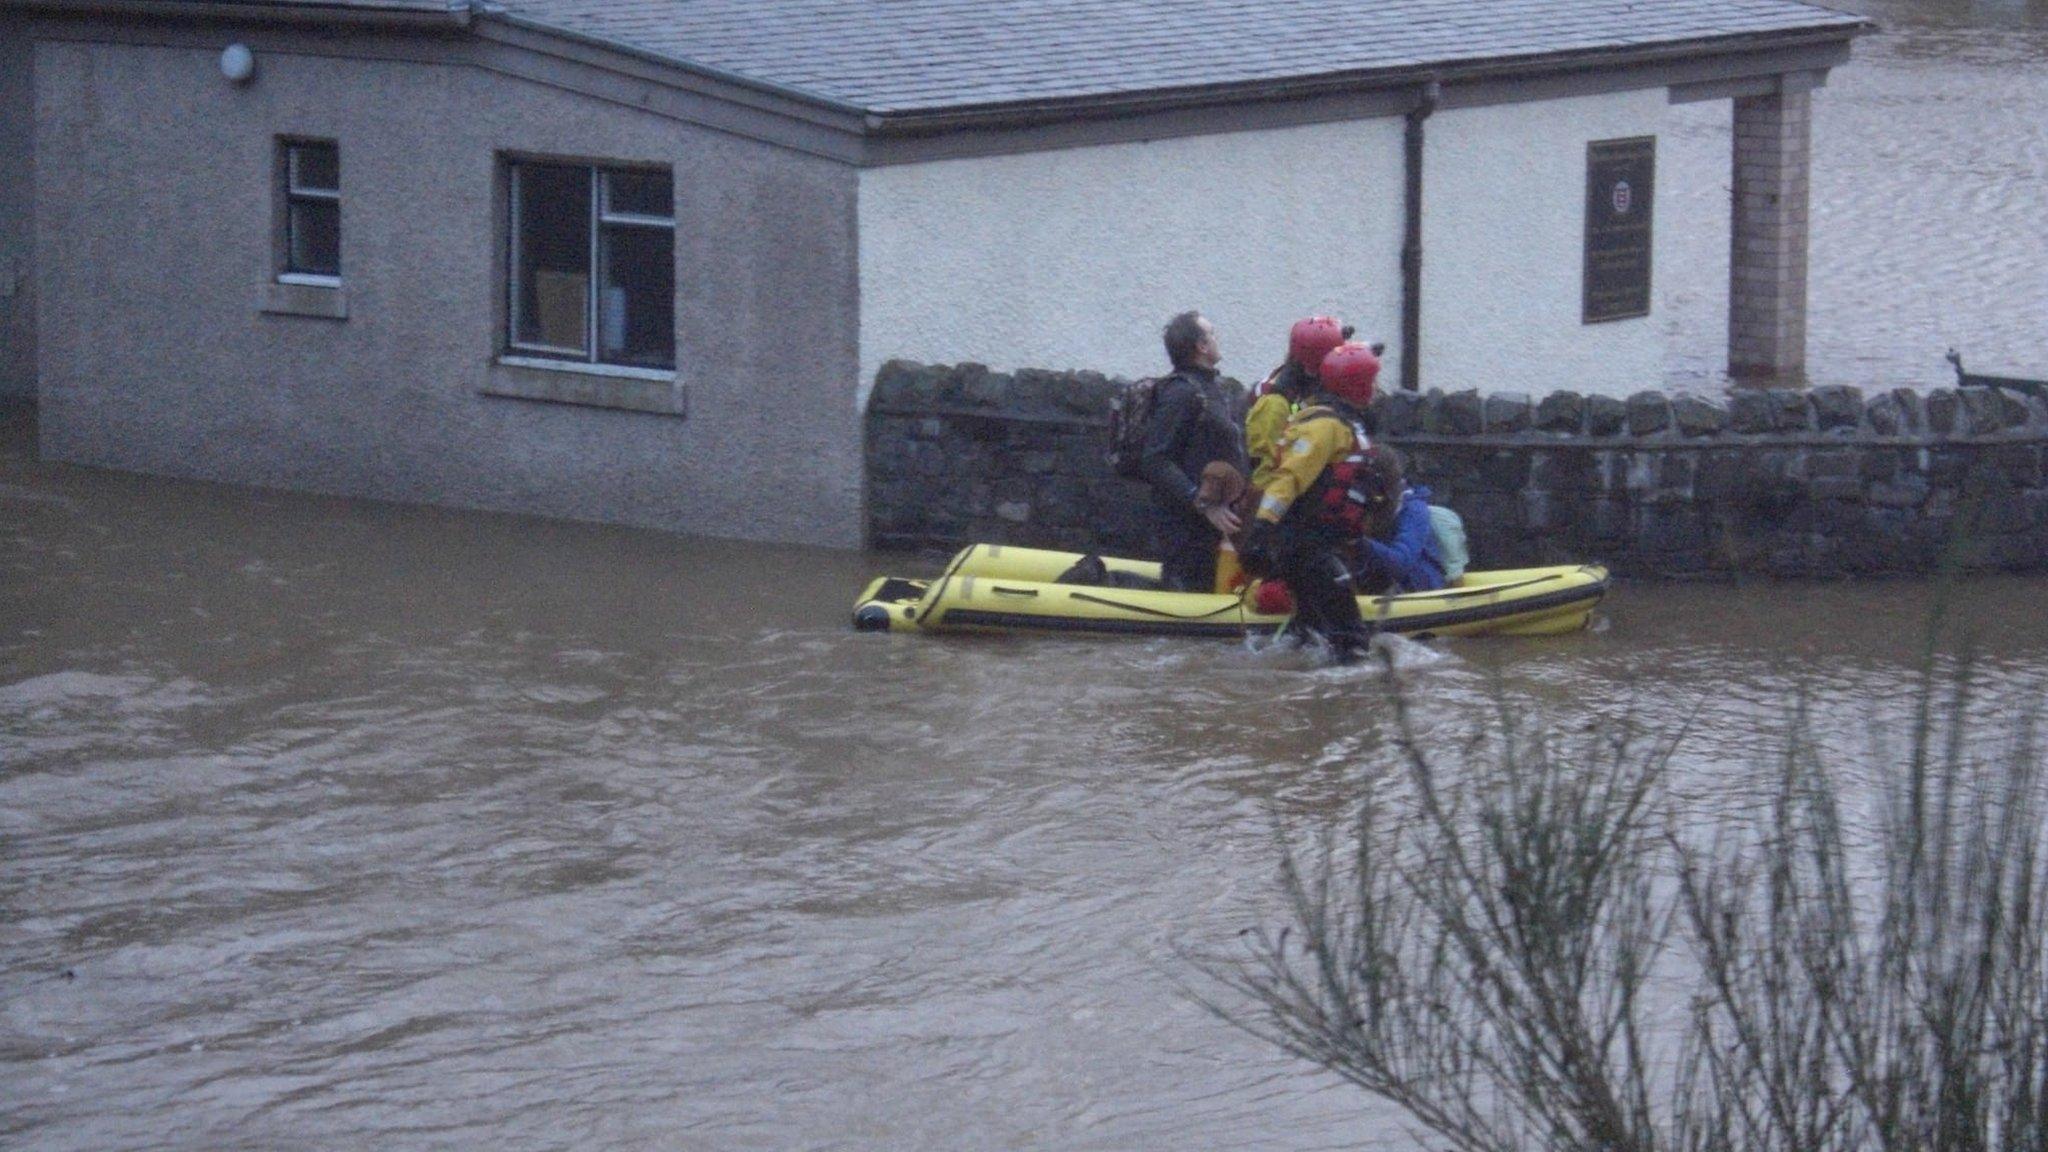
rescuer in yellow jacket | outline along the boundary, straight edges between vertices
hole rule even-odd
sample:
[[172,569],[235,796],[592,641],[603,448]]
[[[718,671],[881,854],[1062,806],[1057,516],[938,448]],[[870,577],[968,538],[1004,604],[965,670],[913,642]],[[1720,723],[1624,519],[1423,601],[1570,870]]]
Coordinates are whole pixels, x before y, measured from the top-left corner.
[[1263,490],[1277,465],[1282,433],[1298,405],[1320,389],[1319,370],[1325,356],[1345,340],[1345,332],[1338,320],[1325,316],[1315,316],[1296,322],[1290,331],[1288,357],[1257,389],[1256,397],[1245,418],[1247,448],[1253,469],[1251,484],[1254,489]]
[[1322,638],[1340,664],[1354,661],[1369,642],[1371,630],[1362,620],[1347,558],[1378,506],[1399,495],[1376,491],[1374,471],[1365,467],[1369,446],[1362,415],[1372,397],[1380,362],[1370,347],[1346,342],[1329,352],[1320,368],[1321,391],[1288,422],[1281,435],[1279,459],[1260,496],[1255,518],[1239,551],[1243,568],[1254,576],[1277,576],[1289,586],[1297,606],[1292,630]]
[[[1282,433],[1299,405],[1319,389],[1318,373],[1323,358],[1350,333],[1335,318],[1315,316],[1296,322],[1290,330],[1287,359],[1255,388],[1253,402],[1245,415],[1245,442],[1252,473],[1236,510],[1248,526],[1261,490],[1273,475],[1278,460]],[[1218,550],[1217,591],[1238,591],[1247,578],[1238,559],[1234,538],[1226,538]]]

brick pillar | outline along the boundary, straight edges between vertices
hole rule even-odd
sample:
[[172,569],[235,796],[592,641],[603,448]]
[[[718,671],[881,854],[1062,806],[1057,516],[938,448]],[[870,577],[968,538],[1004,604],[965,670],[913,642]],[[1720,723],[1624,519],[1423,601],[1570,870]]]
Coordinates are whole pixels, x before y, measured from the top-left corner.
[[1810,149],[1810,91],[1801,89],[1734,99],[1733,166],[1729,330],[1729,373],[1737,379],[1758,384],[1796,385],[1803,382],[1805,357]]

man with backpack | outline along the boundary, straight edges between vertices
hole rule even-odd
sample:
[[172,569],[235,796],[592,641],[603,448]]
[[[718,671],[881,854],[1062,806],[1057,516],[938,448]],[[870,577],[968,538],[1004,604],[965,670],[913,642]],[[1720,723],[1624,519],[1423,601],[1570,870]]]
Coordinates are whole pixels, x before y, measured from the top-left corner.
[[1373,396],[1380,361],[1370,347],[1345,342],[1328,353],[1320,367],[1318,391],[1281,432],[1278,465],[1261,495],[1255,519],[1238,552],[1245,571],[1255,576],[1277,576],[1286,582],[1296,604],[1295,628],[1323,638],[1340,664],[1354,661],[1369,641],[1371,630],[1362,620],[1349,561],[1368,525],[1386,514],[1397,495],[1376,482],[1363,415]]
[[1215,369],[1221,354],[1212,324],[1196,310],[1174,316],[1162,333],[1172,372],[1154,384],[1150,410],[1145,419],[1136,470],[1152,491],[1151,521],[1162,563],[1163,586],[1169,591],[1214,591],[1219,543],[1239,529],[1240,521],[1227,502],[1204,492],[1204,472],[1214,477],[1225,465],[1241,478],[1248,469],[1243,440],[1236,421],[1236,403]]

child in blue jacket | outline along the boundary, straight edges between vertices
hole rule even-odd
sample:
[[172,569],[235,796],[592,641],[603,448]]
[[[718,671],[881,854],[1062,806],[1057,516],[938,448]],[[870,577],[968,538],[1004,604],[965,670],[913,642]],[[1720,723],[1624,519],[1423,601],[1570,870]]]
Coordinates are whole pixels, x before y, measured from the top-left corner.
[[1359,591],[1372,594],[1430,591],[1446,587],[1445,563],[1430,511],[1428,488],[1408,488],[1404,481],[1399,457],[1384,444],[1375,448],[1369,467],[1384,490],[1401,492],[1400,500],[1390,516],[1380,517],[1381,522],[1371,524],[1355,550],[1354,565]]

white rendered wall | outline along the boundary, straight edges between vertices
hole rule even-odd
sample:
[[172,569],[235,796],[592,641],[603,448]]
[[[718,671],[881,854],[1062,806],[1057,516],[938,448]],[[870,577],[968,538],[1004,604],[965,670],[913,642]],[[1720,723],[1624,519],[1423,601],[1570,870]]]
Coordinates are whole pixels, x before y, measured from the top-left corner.
[[[1653,210],[1652,313],[1647,317],[1588,325],[1581,322],[1585,215],[1586,147],[1590,141],[1663,134],[1671,111],[1662,88],[1621,94],[1441,111],[1427,121],[1421,386],[1541,395],[1560,388],[1618,397],[1662,384],[1663,358],[1657,279],[1662,276],[1671,219],[1659,203]],[[1660,153],[1656,194],[1664,200],[1666,173]]]
[[1217,324],[1226,374],[1254,382],[1283,359],[1289,325],[1306,314],[1334,313],[1374,338],[1395,341],[1399,330],[1402,151],[1401,119],[1395,118],[869,169],[861,172],[858,213],[863,404],[880,364],[897,357],[928,363],[982,362],[994,368],[1093,369],[1127,377],[1164,371],[1159,331],[1174,312],[1199,307]]

